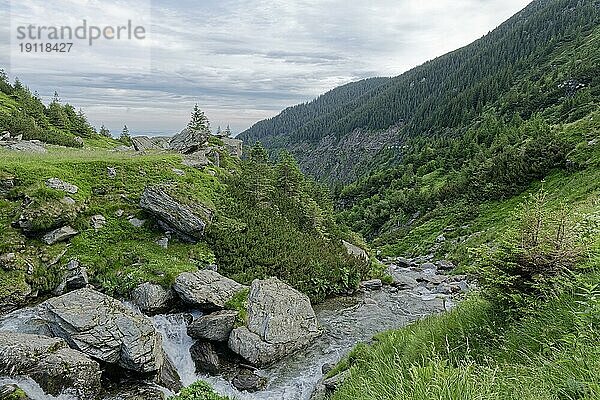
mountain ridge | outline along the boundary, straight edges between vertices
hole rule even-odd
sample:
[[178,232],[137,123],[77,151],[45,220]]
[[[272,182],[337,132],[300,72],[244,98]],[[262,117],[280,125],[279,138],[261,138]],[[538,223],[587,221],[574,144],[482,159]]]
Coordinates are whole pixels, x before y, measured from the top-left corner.
[[[557,48],[566,45],[576,47],[582,36],[592,31],[600,20],[600,7],[597,2],[573,0],[535,1],[485,36],[466,46],[427,62],[389,80],[376,88],[359,92],[353,101],[341,101],[332,112],[322,113],[308,122],[301,120],[299,128],[290,129],[289,113],[283,113],[269,120],[267,125],[263,120],[239,135],[247,144],[259,140],[274,154],[285,148],[297,157],[303,170],[319,179],[331,182],[350,182],[374,169],[386,158],[399,159],[401,151],[392,151],[391,158],[386,150],[398,148],[407,137],[437,133],[454,134],[462,132],[482,114],[486,107],[495,106],[504,100],[503,113],[518,113],[524,118],[559,101],[562,93],[556,84],[546,94],[529,105],[520,104],[518,99],[505,99],[521,80],[536,78],[535,65],[544,64]],[[393,127],[398,129],[398,135],[390,135],[375,149],[363,152],[359,142],[343,140],[357,132],[375,137]],[[312,113],[313,102],[295,107],[307,109],[305,113]],[[350,147],[355,147],[353,157],[340,157],[339,154],[347,154]],[[594,78],[589,72],[582,81],[590,81]],[[338,89],[333,89],[327,96],[334,98]],[[350,85],[360,89],[360,81]],[[562,77],[562,82],[577,77]],[[313,158],[312,154],[319,154],[319,160]],[[270,133],[264,130],[267,126],[271,127]]]

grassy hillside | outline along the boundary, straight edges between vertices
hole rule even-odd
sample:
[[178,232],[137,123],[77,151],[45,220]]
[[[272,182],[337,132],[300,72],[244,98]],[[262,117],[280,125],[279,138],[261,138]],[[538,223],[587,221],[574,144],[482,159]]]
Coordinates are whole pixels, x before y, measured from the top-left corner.
[[[349,370],[349,377],[331,398],[337,400],[348,399],[495,399],[596,399],[600,397],[600,355],[597,344],[600,337],[599,313],[600,277],[600,149],[591,141],[582,142],[568,157],[584,166],[577,170],[556,170],[520,194],[502,201],[489,201],[469,207],[463,204],[437,209],[428,221],[419,225],[396,244],[384,246],[385,251],[395,253],[428,251],[442,232],[448,240],[439,247],[439,252],[447,252],[461,265],[460,269],[478,278],[483,288],[450,313],[430,317],[403,329],[378,335],[373,345],[360,345],[335,371]],[[527,223],[531,215],[542,215],[544,236],[550,234],[548,244],[553,247],[558,237],[551,229],[563,217],[568,246],[565,253],[557,253],[549,270],[543,259],[554,254],[541,244],[533,249],[535,272],[530,276],[511,268],[521,261],[511,256],[511,248],[519,247],[528,236]],[[594,117],[563,126],[563,134],[569,135],[595,127]],[[546,193],[540,207],[526,207],[540,193]],[[578,254],[575,264],[567,268],[557,267],[574,254]]]
[[[355,287],[360,279],[369,272],[369,265],[348,255],[341,242],[342,238],[351,239],[335,224],[331,203],[324,202],[310,182],[305,180],[294,163],[274,165],[234,159],[222,152],[220,167],[208,167],[200,170],[184,166],[180,155],[165,153],[138,154],[92,148],[87,140],[85,149],[50,148],[48,154],[29,154],[0,150],[0,182],[14,182],[0,193],[0,296],[2,305],[19,304],[33,297],[48,294],[62,279],[66,262],[77,258],[89,271],[91,283],[109,294],[125,295],[138,284],[147,281],[169,286],[180,272],[195,270],[216,262],[223,273],[247,284],[255,278],[278,276],[304,291],[314,299]],[[146,185],[167,185],[173,196],[183,203],[200,204],[216,212],[216,216],[204,240],[196,244],[185,243],[173,238],[165,250],[155,242],[165,235],[151,216],[144,213],[137,204]],[[81,232],[68,243],[44,245],[40,239],[43,233],[67,224]],[[55,177],[77,186],[78,192],[65,199],[66,193],[46,187],[45,180]],[[12,225],[21,215],[33,217],[34,231],[27,234]],[[104,215],[107,224],[96,231],[90,219],[95,215]],[[138,228],[128,221],[132,216],[147,222]],[[256,202],[255,196],[269,195],[267,203]],[[111,145],[116,141],[102,139],[100,144]],[[114,178],[108,174],[109,167],[117,173]],[[324,248],[328,249],[327,258],[321,255]],[[97,145],[101,140],[95,139],[90,143]]]

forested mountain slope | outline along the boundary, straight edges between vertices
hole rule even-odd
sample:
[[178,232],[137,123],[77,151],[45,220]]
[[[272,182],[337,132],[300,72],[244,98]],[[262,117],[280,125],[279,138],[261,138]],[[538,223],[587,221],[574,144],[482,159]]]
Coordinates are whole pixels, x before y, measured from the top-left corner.
[[[378,86],[358,93],[353,101],[346,101],[347,88],[360,83],[333,90],[326,96],[345,98],[330,107],[314,107],[314,103],[297,107],[294,113],[284,112],[272,120],[260,122],[240,135],[247,143],[259,139],[274,152],[285,147],[298,158],[303,169],[317,177],[332,181],[349,182],[382,165],[395,164],[403,155],[403,146],[407,138],[437,135],[451,136],[463,133],[489,109],[505,120],[516,115],[527,120],[534,114],[559,105],[562,111],[549,116],[551,124],[563,119],[576,102],[585,102],[598,96],[599,67],[594,48],[588,45],[598,36],[594,30],[600,21],[600,1],[555,0],[551,1],[536,1],[486,36],[465,47],[428,62]],[[588,53],[579,51],[583,47]]]

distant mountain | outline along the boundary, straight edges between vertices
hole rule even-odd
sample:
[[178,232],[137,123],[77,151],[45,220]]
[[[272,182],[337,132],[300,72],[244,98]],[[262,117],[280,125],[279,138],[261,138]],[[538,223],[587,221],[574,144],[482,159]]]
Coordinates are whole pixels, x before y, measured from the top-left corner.
[[537,0],[486,36],[465,47],[435,59],[392,79],[374,78],[339,87],[311,102],[286,109],[276,117],[258,123],[238,136],[249,144],[259,139],[272,153],[285,148],[297,157],[303,170],[318,178],[335,182],[350,182],[383,165],[393,164],[402,157],[402,146],[408,138],[426,135],[454,135],[462,132],[479,119],[484,111],[491,107],[504,116],[519,114],[523,119],[560,103],[569,90],[577,90],[576,85],[595,86],[600,76],[599,64],[578,54],[576,50],[586,42],[600,23],[600,2],[596,0]]

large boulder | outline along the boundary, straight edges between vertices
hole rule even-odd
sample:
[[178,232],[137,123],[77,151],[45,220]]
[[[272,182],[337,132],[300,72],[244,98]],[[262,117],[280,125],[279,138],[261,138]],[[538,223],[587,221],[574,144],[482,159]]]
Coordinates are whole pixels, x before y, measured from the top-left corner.
[[154,137],[140,136],[132,137],[133,148],[137,151],[158,150],[169,150],[169,138],[163,137]]
[[203,147],[208,143],[209,133],[210,132],[196,131],[186,128],[172,138],[169,143],[170,149],[184,154],[189,154],[193,153],[197,151]]
[[63,392],[71,394],[83,399],[89,399],[94,398],[100,390],[100,379],[101,373],[99,364],[80,352],[69,348],[66,342],[62,339],[36,335],[8,332],[0,332],[0,375],[25,375],[37,382],[46,393],[57,396]]
[[233,299],[233,297],[246,287],[213,271],[207,270],[201,270],[192,273],[188,272],[180,274],[176,279],[173,288],[182,300],[188,304],[203,308],[214,309],[225,308],[226,303]]
[[212,218],[213,212],[207,208],[197,204],[193,206],[180,203],[167,193],[165,189],[160,187],[147,187],[142,194],[140,201],[140,207],[156,217],[177,232],[182,233],[185,237],[190,237],[197,240],[203,237],[206,226],[211,222]]
[[248,300],[248,308],[247,325],[233,330],[228,341],[229,347],[235,352],[251,363],[258,366],[267,365],[288,355],[304,347],[322,333],[308,297],[276,278],[271,278],[266,280],[255,280],[252,284]]
[[370,261],[369,260],[369,256],[367,252],[363,249],[351,243],[344,240],[342,242],[348,253],[349,254],[357,258],[366,262]]
[[189,336],[195,339],[201,340],[218,341],[226,342],[227,341],[232,330],[233,330],[238,312],[230,310],[223,310],[210,314],[204,315],[196,319],[188,326],[187,331]]
[[159,285],[146,282],[137,286],[131,293],[131,301],[142,311],[152,314],[167,310],[169,308],[170,304],[173,299],[173,292],[165,289]]
[[66,340],[72,348],[79,350],[92,357],[136,372],[145,373],[158,371],[162,368],[164,361],[161,338],[155,330],[150,320],[126,307],[123,303],[110,297],[90,289],[84,288],[69,293],[46,301],[39,306],[39,315],[46,323],[52,335]]

